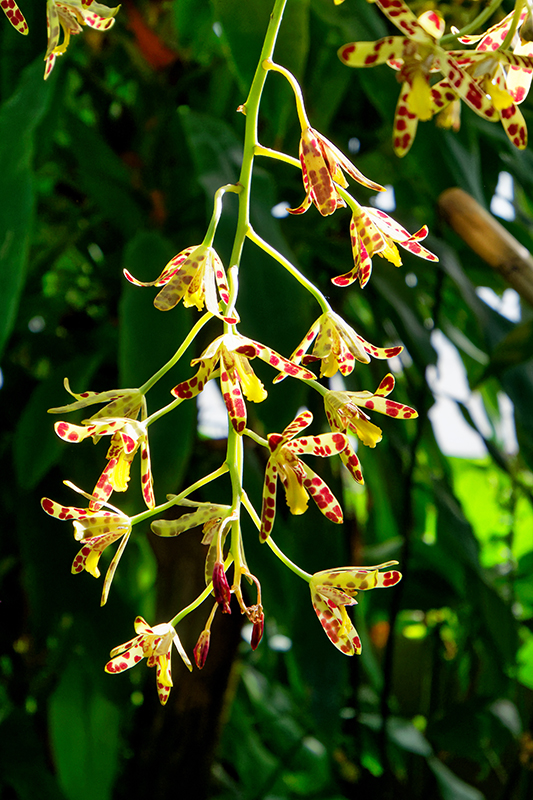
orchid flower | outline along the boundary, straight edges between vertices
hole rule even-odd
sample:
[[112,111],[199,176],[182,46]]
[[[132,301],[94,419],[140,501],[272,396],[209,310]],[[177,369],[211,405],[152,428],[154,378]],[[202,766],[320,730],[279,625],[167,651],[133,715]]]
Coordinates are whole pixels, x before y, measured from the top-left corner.
[[272,433],[267,436],[270,454],[267,464],[264,483],[260,533],[261,540],[266,540],[272,531],[276,510],[276,501],[277,481],[279,477],[285,489],[287,504],[292,514],[301,516],[307,509],[310,494],[322,513],[333,522],[341,523],[343,519],[342,511],[337,500],[323,480],[300,459],[299,455],[307,454],[326,457],[341,453],[347,447],[347,438],[339,433],[325,434],[296,439],[292,438],[299,432],[304,429],[312,422],[313,416],[309,410],[298,415],[284,430],[281,434]]
[[199,358],[191,361],[191,366],[200,365],[196,376],[175,386],[171,393],[177,397],[188,399],[200,393],[220,362],[220,376],[222,393],[232,425],[237,433],[241,434],[246,426],[246,408],[242,392],[250,402],[261,402],[266,398],[267,392],[250,365],[249,360],[258,357],[284,373],[302,379],[315,380],[313,373],[291,362],[264,345],[237,334],[229,333],[217,338],[209,345]]
[[108,499],[114,491],[123,492],[127,490],[130,474],[130,466],[139,447],[141,451],[141,472],[142,494],[148,509],[155,506],[148,439],[146,423],[125,418],[109,417],[99,419],[94,422],[88,421],[81,426],[63,422],[56,423],[54,427],[57,435],[65,441],[72,443],[78,443],[89,437],[93,438],[94,443],[98,442],[101,436],[111,435],[111,444],[106,456],[108,463],[95,486],[90,506],[90,510],[98,510]]
[[362,289],[370,278],[372,267],[372,256],[376,254],[386,259],[398,267],[403,264],[396,244],[413,254],[432,262],[438,262],[437,256],[418,243],[428,235],[428,229],[426,225],[412,235],[387,214],[379,209],[359,206],[353,209],[350,231],[354,266],[349,272],[333,278],[332,283],[338,286],[348,286],[357,279]]
[[71,390],[68,378],[64,378],[65,390],[75,398],[75,402],[59,407],[48,409],[48,413],[66,413],[104,402],[105,406],[88,419],[92,421],[110,417],[121,417],[135,420],[141,410],[141,420],[146,418],[146,399],[138,389],[123,389],[100,392],[87,391],[79,394]]
[[186,248],[169,261],[158,278],[151,282],[142,282],[137,280],[125,268],[124,275],[134,285],[145,287],[152,286],[163,287],[154,300],[154,306],[161,311],[172,310],[182,299],[184,307],[196,306],[200,311],[206,305],[208,311],[231,324],[238,321],[235,317],[227,318],[221,314],[217,297],[216,286],[223,304],[229,305],[229,294],[226,275],[223,264],[215,250],[211,246],[201,245]]
[[455,60],[452,53],[445,51],[438,43],[444,32],[445,24],[441,15],[435,10],[427,11],[417,18],[403,0],[376,0],[376,4],[402,32],[403,36],[389,36],[374,42],[353,42],[342,47],[337,51],[342,62],[353,67],[370,67],[385,63],[397,71],[402,85],[396,109],[393,130],[393,148],[398,156],[405,156],[413,143],[419,119],[424,121],[430,119],[434,112],[430,80],[430,73],[439,72],[452,84],[455,92],[478,114],[490,120],[498,119],[498,114],[491,101],[473,78]]
[[[316,360],[321,360],[320,371],[320,377],[331,377],[339,371],[345,376],[351,374],[357,361],[363,363],[369,363],[372,357],[379,359],[388,359],[398,355],[403,351],[403,346],[397,346],[386,348],[379,348],[369,343],[354,330],[338,315],[329,310],[317,319],[291,357],[291,362],[298,364],[302,363],[306,366]],[[277,383],[284,379],[285,375],[280,374],[273,381]],[[314,345],[311,355],[307,352],[314,341]]]
[[[355,597],[359,591],[393,586],[401,580],[401,573],[388,568],[397,565],[398,561],[390,561],[379,565],[368,567],[346,567],[320,571],[313,575],[310,582],[310,588],[313,607],[323,628],[331,642],[343,653],[350,656],[361,653],[362,648],[360,639],[346,611],[346,607],[357,604]],[[383,568],[387,572],[380,572]]]
[[163,623],[150,627],[142,617],[138,616],[135,620],[134,625],[137,636],[125,643],[113,649],[110,654],[110,660],[105,666],[105,672],[113,674],[119,673],[134,666],[143,658],[147,658],[148,667],[156,666],[156,681],[159,700],[162,705],[166,704],[173,684],[171,673],[171,655],[173,642],[187,669],[192,670],[192,665],[173,626],[168,623]]
[[[85,570],[96,578],[100,577],[98,562],[104,550],[109,546],[120,539],[122,540],[108,568],[104,582],[101,600],[101,606],[105,605],[116,569],[130,537],[132,526],[131,519],[115,508],[110,505],[111,511],[103,510],[93,511],[89,508],[80,508],[64,506],[48,498],[43,498],[41,502],[42,507],[47,514],[58,519],[72,521],[74,528],[74,538],[82,543],[82,547],[74,559],[72,566],[72,573],[77,574]],[[72,486],[78,492],[90,498],[91,496]]]
[[[48,44],[45,56],[45,81],[49,76],[55,64],[56,57],[65,53],[69,44],[71,35],[79,34],[85,25],[98,30],[107,30],[114,25],[116,15],[120,9],[120,5],[114,8],[110,8],[94,0],[52,0],[47,0],[47,16]],[[59,44],[61,29],[63,30],[63,43]]]
[[336,188],[336,184],[344,188],[348,186],[343,170],[360,184],[375,191],[384,191],[384,187],[366,178],[342,153],[336,146],[311,127],[302,130],[299,148],[299,154],[302,170],[302,176],[306,195],[302,204],[297,208],[287,210],[292,214],[303,214],[313,203],[323,216],[327,216],[331,214],[338,208],[346,205]]
[[[382,440],[382,432],[380,428],[372,423],[367,415],[361,409],[373,410],[391,417],[402,419],[415,419],[418,415],[416,410],[406,405],[386,399],[393,390],[395,385],[395,380],[392,374],[388,374],[383,379],[374,393],[367,391],[356,392],[340,391],[328,391],[324,398],[325,410],[328,421],[332,430],[344,433],[354,433],[366,445],[373,448]],[[347,446],[340,455],[341,459],[358,483],[364,483],[359,460],[348,440]]]

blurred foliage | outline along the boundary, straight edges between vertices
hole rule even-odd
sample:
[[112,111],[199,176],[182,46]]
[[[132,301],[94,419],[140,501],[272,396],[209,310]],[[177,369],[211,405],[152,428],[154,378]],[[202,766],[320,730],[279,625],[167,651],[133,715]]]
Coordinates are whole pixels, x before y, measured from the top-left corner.
[[[458,135],[423,123],[411,153],[401,162],[391,152],[392,117],[399,87],[390,69],[348,70],[337,61],[336,49],[348,40],[377,38],[390,28],[372,6],[358,0],[337,7],[329,0],[290,0],[275,57],[301,78],[312,123],[344,150],[358,150],[357,165],[367,176],[394,187],[397,220],[413,231],[427,222],[438,266],[406,256],[401,271],[376,257],[369,286],[337,289],[328,280],[350,268],[348,212],[275,219],[271,207],[298,204],[302,197],[301,175],[285,164],[257,161],[254,184],[253,226],[328,292],[332,304],[367,339],[379,345],[402,342],[407,350],[398,369],[396,399],[416,406],[421,417],[408,423],[380,420],[385,437],[376,450],[361,453],[366,480],[364,491],[332,475],[345,497],[346,525],[334,531],[313,507],[302,520],[279,510],[276,537],[287,554],[311,571],[340,563],[368,564],[398,557],[405,580],[392,591],[363,596],[354,614],[363,642],[363,656],[348,660],[330,645],[315,618],[306,587],[280,567],[249,530],[248,558],[263,584],[267,636],[256,653],[239,636],[239,620],[220,619],[214,633],[230,659],[218,686],[178,672],[168,708],[159,710],[151,671],[141,667],[114,679],[102,672],[110,648],[129,637],[135,614],[153,618],[171,605],[190,571],[189,546],[198,533],[160,543],[142,525],[124,555],[107,607],[99,609],[99,583],[69,574],[76,546],[67,530],[41,512],[41,495],[72,503],[62,479],[91,487],[105,446],[68,448],[56,438],[46,409],[66,402],[61,381],[67,374],[75,391],[140,384],[173,353],[197,313],[188,308],[161,315],[152,307],[152,293],[125,284],[123,266],[144,281],[154,278],[171,255],[203,238],[215,188],[236,179],[244,125],[236,109],[246,98],[270,11],[270,0],[128,0],[108,34],[83,30],[45,84],[42,79],[45,29],[44,2],[23,9],[32,32],[23,40],[3,19],[0,94],[0,288],[2,512],[0,616],[0,797],[71,800],[170,796],[168,788],[198,779],[197,797],[257,799],[375,797],[522,800],[533,796],[533,374],[530,307],[522,306],[520,321],[510,321],[478,297],[480,285],[501,296],[506,287],[438,218],[437,199],[442,190],[457,184],[488,206],[503,170],[514,178],[516,215],[507,228],[527,247],[532,248],[533,155],[512,149],[500,127],[482,121],[465,108]],[[249,246],[245,253],[239,304],[243,331],[289,356],[316,314],[305,294],[276,264]],[[436,401],[425,376],[435,374],[437,329],[452,342],[487,419],[478,432],[486,454],[478,459],[445,456],[435,438],[428,414]],[[192,404],[155,426],[152,453],[157,491],[161,496],[215,467],[221,443],[199,438]],[[296,154],[299,131],[291,96],[278,76],[270,75],[262,107],[261,142]],[[285,381],[249,412],[264,431],[282,430],[298,407],[307,403],[320,421],[324,411],[304,387]],[[248,449],[246,484],[253,501],[259,500],[265,460],[252,446]],[[229,256],[236,208],[229,197],[215,243],[223,259]],[[377,362],[350,375],[347,389],[376,389],[385,369]],[[518,450],[502,437],[501,393],[513,402]],[[169,389],[191,373],[181,362],[148,399],[151,404],[167,403]],[[449,20],[461,25],[478,3],[445,5]],[[449,401],[470,428],[476,427],[465,396]],[[135,476],[121,506],[127,514],[139,510]],[[190,653],[200,627],[184,635]],[[530,99],[521,108],[532,130]],[[207,720],[201,739],[197,719]]]

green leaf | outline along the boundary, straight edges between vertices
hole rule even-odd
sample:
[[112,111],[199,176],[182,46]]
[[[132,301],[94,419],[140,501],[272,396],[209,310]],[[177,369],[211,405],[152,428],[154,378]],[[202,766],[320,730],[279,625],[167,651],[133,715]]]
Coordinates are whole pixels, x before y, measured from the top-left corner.
[[121,231],[126,238],[131,238],[144,225],[145,216],[134,197],[130,172],[96,129],[90,128],[71,113],[67,118],[67,129],[74,143],[73,151],[78,162],[81,187],[88,193],[98,206],[99,211]]
[[419,755],[427,757],[431,755],[432,749],[430,744],[425,737],[412,723],[397,717],[392,717],[387,720],[387,734],[390,739],[402,749]]
[[120,708],[108,700],[98,687],[93,670],[97,666],[90,661],[87,668],[80,657],[74,657],[64,671],[58,685],[50,699],[50,729],[51,741],[60,784],[68,800],[106,800],[112,796],[112,790],[118,767],[118,757],[121,744],[119,733],[121,714]]
[[490,363],[480,380],[483,381],[492,375],[499,375],[507,369],[524,363],[531,360],[533,349],[533,320],[530,319],[515,326],[497,345],[491,354]]
[[457,777],[452,771],[437,758],[434,756],[428,759],[428,765],[436,777],[441,796],[445,800],[484,800],[484,795],[478,790]]
[[45,752],[42,740],[36,729],[35,720],[21,709],[16,709],[0,724],[0,736],[2,740],[0,751],[0,767],[2,786],[10,786],[19,800],[35,800],[37,786],[41,800],[62,800],[66,797],[63,793],[47,765],[49,754]]
[[19,302],[26,278],[29,248],[32,236],[34,210],[35,204],[33,173],[34,135],[37,126],[44,115],[53,90],[53,84],[44,84],[42,77],[42,62],[39,60],[26,69],[15,92],[0,109],[0,210],[0,354],[14,325]]

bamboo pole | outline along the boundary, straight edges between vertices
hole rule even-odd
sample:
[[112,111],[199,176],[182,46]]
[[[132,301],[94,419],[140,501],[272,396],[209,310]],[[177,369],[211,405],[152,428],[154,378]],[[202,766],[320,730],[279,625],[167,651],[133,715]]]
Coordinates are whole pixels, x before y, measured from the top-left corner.
[[439,197],[438,206],[443,217],[454,231],[488,264],[499,273],[510,286],[516,290],[523,299],[533,306],[533,258],[527,249],[513,236],[486,210],[472,197],[462,189],[455,187],[445,190]]

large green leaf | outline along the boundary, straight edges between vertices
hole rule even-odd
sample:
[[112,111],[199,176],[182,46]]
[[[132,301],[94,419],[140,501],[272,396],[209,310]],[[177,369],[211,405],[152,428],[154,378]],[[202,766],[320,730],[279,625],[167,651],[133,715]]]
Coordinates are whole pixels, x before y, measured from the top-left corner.
[[14,325],[20,298],[26,278],[29,247],[32,239],[35,202],[33,174],[34,133],[44,114],[55,84],[44,84],[42,78],[42,64],[39,60],[24,71],[16,90],[0,109],[0,331],[0,354]]
[[91,672],[95,664],[85,665],[81,658],[73,657],[63,673],[58,685],[50,699],[50,728],[52,748],[57,769],[59,782],[68,800],[92,800],[96,797],[106,800],[112,796],[112,789],[118,766],[118,757],[121,744],[119,734],[121,710],[104,695]]

